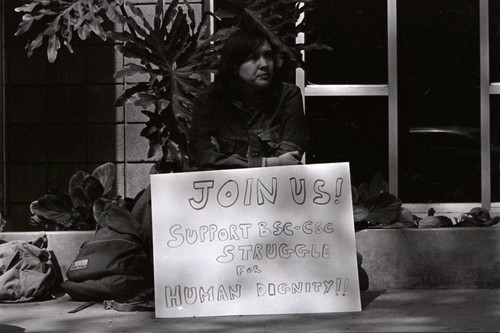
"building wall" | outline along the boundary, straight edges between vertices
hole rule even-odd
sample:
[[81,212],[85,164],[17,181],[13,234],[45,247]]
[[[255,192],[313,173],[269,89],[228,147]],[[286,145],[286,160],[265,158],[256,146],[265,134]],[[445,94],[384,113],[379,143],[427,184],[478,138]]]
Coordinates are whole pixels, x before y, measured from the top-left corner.
[[[4,1],[4,16],[5,92],[6,201],[7,205],[4,215],[7,221],[7,231],[35,230],[28,224],[30,215],[29,204],[45,194],[50,188],[59,187],[67,190],[68,182],[74,172],[81,170],[91,173],[94,168],[106,162],[114,162],[117,168],[116,194],[132,198],[149,183],[149,172],[155,160],[147,158],[148,141],[139,134],[146,120],[138,108],[133,106],[117,107],[113,105],[116,97],[132,84],[145,79],[139,76],[116,80],[112,75],[128,62],[116,49],[112,40],[104,41],[95,36],[86,41],[80,41],[75,37],[72,43],[75,52],[71,55],[63,45],[54,64],[48,63],[46,56],[46,44],[36,50],[31,58],[27,57],[24,47],[27,41],[27,37],[13,37],[22,16],[13,10],[25,1],[19,0]],[[139,0],[135,2],[147,16],[154,18],[154,1]],[[198,19],[202,12],[202,1],[192,3]]]

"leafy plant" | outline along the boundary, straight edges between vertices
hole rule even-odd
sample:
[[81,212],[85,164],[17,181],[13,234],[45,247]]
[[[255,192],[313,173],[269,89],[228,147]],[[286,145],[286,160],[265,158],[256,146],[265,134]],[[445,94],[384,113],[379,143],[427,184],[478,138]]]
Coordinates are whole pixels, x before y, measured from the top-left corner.
[[460,227],[469,227],[473,226],[482,227],[491,226],[500,223],[500,217],[498,216],[491,218],[489,211],[481,207],[474,207],[467,213],[461,214],[458,218],[454,218],[456,223],[455,226]]
[[376,173],[369,182],[361,183],[358,189],[352,186],[354,217],[354,222],[364,224],[368,227],[388,226],[394,223],[400,218],[402,201],[398,198],[388,192],[388,184],[383,178],[382,173]]
[[148,82],[138,84],[126,90],[116,101],[116,105],[123,105],[127,103],[133,103],[137,106],[146,108],[150,106],[154,106],[154,111],[145,110],[141,111],[149,118],[141,134],[151,142],[148,157],[152,157],[161,152],[164,158],[161,169],[168,171],[176,171],[189,169],[189,161],[187,157],[187,133],[191,116],[192,101],[196,94],[210,83],[210,75],[214,73],[218,55],[223,40],[231,29],[226,29],[208,37],[209,22],[206,16],[198,26],[195,25],[194,11],[186,1],[187,12],[177,6],[179,2],[174,0],[164,13],[162,1],[158,1],[155,10],[154,23],[151,25],[140,9],[131,4],[127,4],[130,10],[130,17],[124,18],[129,31],[107,33],[114,39],[124,43],[117,48],[127,57],[139,60],[140,64],[130,63],[115,74],[116,78],[139,74],[147,74],[149,78]]
[[[135,60],[116,73],[114,77],[119,78],[143,73],[148,76],[147,82],[141,82],[124,91],[116,100],[116,105],[132,103],[140,107],[148,119],[141,135],[149,140],[150,146],[147,157],[160,156],[157,171],[166,172],[187,170],[191,168],[187,154],[187,133],[191,117],[192,99],[209,84],[216,69],[220,51],[227,36],[240,26],[255,27],[265,32],[274,43],[279,46],[282,64],[288,68],[303,67],[300,51],[327,47],[310,42],[296,46],[295,41],[297,34],[309,30],[305,22],[296,24],[300,15],[311,8],[312,0],[226,0],[216,13],[205,12],[201,22],[195,22],[194,10],[187,1],[173,0],[165,10],[162,0],[156,2],[154,17],[151,22],[137,6],[122,0],[34,0],[15,10],[24,13],[16,35],[24,34],[37,25],[40,31],[26,46],[29,57],[46,39],[48,60],[54,63],[62,42],[72,53],[71,41],[75,32],[81,40],[93,33],[105,41],[108,37],[122,43],[117,48],[124,56]],[[228,22],[210,36],[208,16],[220,21]],[[106,22],[110,22],[109,29],[105,28]]]
[[0,214],[0,232],[3,232],[6,227],[7,221],[2,217],[4,216]]
[[122,4],[121,0],[112,1],[102,0],[80,0],[74,1],[56,0],[34,0],[16,9],[16,11],[24,14],[15,34],[17,36],[25,33],[32,28],[33,25],[37,25],[36,30],[43,30],[36,37],[28,42],[26,46],[28,56],[32,55],[34,50],[41,46],[46,39],[47,43],[47,53],[48,61],[52,63],[56,60],[58,52],[61,46],[61,41],[68,49],[73,54],[73,50],[71,42],[75,32],[81,40],[87,39],[92,32],[104,40],[106,40],[106,35],[104,31],[103,24],[105,17],[115,23],[121,23],[121,17],[118,11]]
[[89,230],[95,228],[96,222],[93,216],[94,206],[97,200],[103,198],[111,200],[114,179],[116,171],[113,163],[107,163],[98,167],[90,174],[83,171],[78,171],[70,178],[67,192],[60,188],[54,189],[39,199],[31,203],[30,208],[32,215],[30,224],[37,225],[55,226],[58,230]]
[[293,69],[296,67],[305,67],[301,52],[316,49],[325,49],[330,50],[330,47],[310,41],[306,43],[296,43],[296,38],[299,33],[304,33],[311,32],[313,29],[308,25],[306,20],[300,20],[300,16],[306,12],[314,9],[313,4],[313,0],[285,0],[277,1],[255,0],[223,0],[221,6],[221,8],[215,13],[217,17],[229,21],[232,26],[244,26],[255,27],[265,32],[272,42],[279,47],[282,64],[280,65]]

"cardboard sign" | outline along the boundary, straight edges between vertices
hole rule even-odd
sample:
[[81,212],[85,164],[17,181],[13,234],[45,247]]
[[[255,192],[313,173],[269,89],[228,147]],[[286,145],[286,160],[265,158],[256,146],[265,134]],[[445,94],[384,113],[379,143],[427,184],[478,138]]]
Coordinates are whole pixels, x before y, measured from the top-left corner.
[[151,175],[156,317],[177,317],[231,315],[307,313],[361,311],[357,266],[349,167],[348,163],[339,163],[184,173]]

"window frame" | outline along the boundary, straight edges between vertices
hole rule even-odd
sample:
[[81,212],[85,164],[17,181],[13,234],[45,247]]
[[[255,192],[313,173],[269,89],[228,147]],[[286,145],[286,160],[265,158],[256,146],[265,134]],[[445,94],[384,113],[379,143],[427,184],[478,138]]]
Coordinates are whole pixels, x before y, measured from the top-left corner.
[[[397,18],[397,0],[387,0],[388,74],[388,84],[368,85],[370,84],[354,85],[347,84],[339,85],[306,85],[305,74],[301,69],[297,70],[296,83],[302,90],[303,98],[321,96],[388,96],[388,140],[389,192],[397,196],[399,187],[398,176],[398,97]],[[438,213],[449,214],[464,213],[475,207],[480,206],[496,214],[500,213],[500,202],[491,202],[490,114],[490,95],[500,95],[500,82],[490,82],[489,45],[489,20],[488,0],[479,0],[479,18],[480,26],[479,30],[480,64],[480,114],[481,146],[481,202],[457,203],[434,203],[430,204],[406,203],[402,205],[415,214],[426,214],[431,207]],[[297,43],[304,43],[304,35],[300,34],[297,39]]]
[[5,73],[5,57],[4,26],[3,22],[5,22],[4,17],[5,13],[4,0],[0,0],[0,16],[1,20],[0,27],[0,211],[2,214],[6,214],[6,195],[7,193],[6,184],[5,151],[5,103],[5,84],[6,80]]
[[[326,96],[388,96],[388,115],[389,141],[388,145],[389,159],[389,191],[398,196],[398,124],[397,32],[397,0],[387,0],[388,68],[388,84],[381,84],[305,85],[305,72],[301,69],[296,70],[296,84],[301,88],[303,97]],[[489,43],[489,17],[488,0],[479,0],[479,21],[480,73],[480,112],[481,146],[481,203],[437,203],[429,204],[403,203],[407,208],[415,214],[426,213],[431,206],[439,213],[464,213],[474,207],[481,206],[497,216],[500,212],[500,202],[491,202],[491,198],[490,105],[490,95],[500,95],[500,82],[490,82]],[[5,213],[6,188],[5,153],[5,130],[4,126],[5,108],[4,90],[5,86],[4,28],[2,23],[0,27],[0,43],[2,47],[0,54],[0,162],[0,209]],[[213,10],[214,0],[203,0],[205,7]],[[0,0],[0,17],[4,17],[4,1]],[[297,43],[302,43],[305,36],[301,33],[297,38]]]

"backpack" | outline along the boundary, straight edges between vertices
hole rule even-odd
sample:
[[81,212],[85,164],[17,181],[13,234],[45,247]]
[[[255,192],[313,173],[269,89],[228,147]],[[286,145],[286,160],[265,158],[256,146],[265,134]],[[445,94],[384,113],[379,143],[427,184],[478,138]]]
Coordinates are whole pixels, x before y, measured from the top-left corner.
[[94,216],[97,222],[97,227],[93,240],[83,243],[78,254],[66,272],[67,280],[62,283],[61,287],[73,300],[82,301],[95,301],[114,300],[122,302],[132,299],[153,285],[153,263],[147,255],[148,251],[141,225],[128,210],[110,201],[103,200],[94,206]]
[[38,238],[32,241],[25,241],[17,240],[6,242],[0,245],[0,302],[23,302],[35,300],[42,300],[49,299],[52,294],[62,281],[62,274],[58,263],[54,253],[46,249],[48,245],[48,240],[46,234],[42,233]]

